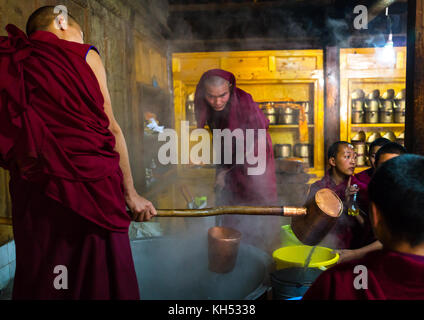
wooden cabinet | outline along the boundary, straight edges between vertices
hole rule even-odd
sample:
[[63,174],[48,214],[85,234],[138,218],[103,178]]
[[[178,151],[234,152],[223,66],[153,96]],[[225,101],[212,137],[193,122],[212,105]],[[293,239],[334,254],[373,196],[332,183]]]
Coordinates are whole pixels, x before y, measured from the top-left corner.
[[[388,52],[381,48],[340,49],[340,99],[341,103],[340,110],[340,139],[350,141],[362,130],[365,134],[367,141],[372,133],[377,133],[382,136],[389,132],[393,132],[396,138],[404,132],[405,123],[381,123],[380,118],[378,123],[362,123],[352,123],[352,111],[353,107],[352,94],[358,89],[362,89],[366,96],[374,90],[379,90],[381,95],[391,89],[395,91],[395,96],[405,88],[406,84],[406,47],[395,47],[392,52]],[[358,167],[357,171],[363,170],[365,167]]]
[[[312,146],[312,162],[309,172],[322,176],[324,172],[323,133],[323,50],[285,50],[283,51],[249,51],[227,52],[179,53],[174,53],[172,62],[174,86],[175,127],[179,133],[181,122],[191,117],[186,113],[187,101],[192,98],[197,84],[202,74],[209,69],[218,68],[232,72],[236,78],[237,86],[251,94],[254,100],[259,103],[268,101],[275,102],[285,101],[289,98],[299,102],[309,102],[313,115],[312,120],[308,125],[309,142]],[[291,144],[293,148],[299,141],[299,129],[297,124],[288,125],[279,124],[270,126],[269,131],[274,144]]]

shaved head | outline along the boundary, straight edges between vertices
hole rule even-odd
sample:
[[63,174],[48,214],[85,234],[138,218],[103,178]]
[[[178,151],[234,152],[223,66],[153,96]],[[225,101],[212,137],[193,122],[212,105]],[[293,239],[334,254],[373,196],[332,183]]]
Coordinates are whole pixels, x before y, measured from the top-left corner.
[[[38,9],[32,13],[27,22],[26,28],[26,32],[28,36],[37,31],[41,30],[48,31],[50,26],[60,13],[60,12],[56,13],[54,12],[56,7],[54,6],[45,6]],[[78,25],[75,19],[67,12],[68,20],[68,24],[71,26]]]
[[230,83],[228,81],[221,77],[217,76],[211,76],[205,80],[205,84],[206,86],[215,87],[223,86],[223,85],[227,84],[229,85]]

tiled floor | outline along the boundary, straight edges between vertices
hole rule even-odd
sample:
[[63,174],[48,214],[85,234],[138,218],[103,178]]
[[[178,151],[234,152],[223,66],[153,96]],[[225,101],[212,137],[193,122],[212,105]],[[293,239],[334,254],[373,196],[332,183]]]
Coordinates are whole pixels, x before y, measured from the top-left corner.
[[13,283],[13,279],[9,281],[8,285],[4,288],[0,290],[0,300],[11,300],[12,296]]

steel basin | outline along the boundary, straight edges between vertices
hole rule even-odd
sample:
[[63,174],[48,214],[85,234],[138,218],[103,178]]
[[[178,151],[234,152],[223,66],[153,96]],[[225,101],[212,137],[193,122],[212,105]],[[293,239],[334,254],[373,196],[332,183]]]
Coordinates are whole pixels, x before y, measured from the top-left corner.
[[131,240],[131,245],[136,272],[142,300],[235,300],[246,299],[253,300],[262,296],[269,287],[269,275],[272,270],[273,264],[272,258],[265,252],[255,247],[244,244],[240,244],[236,265],[231,272],[224,274],[215,273],[208,270],[208,253],[207,234],[203,237],[191,238],[160,237]]

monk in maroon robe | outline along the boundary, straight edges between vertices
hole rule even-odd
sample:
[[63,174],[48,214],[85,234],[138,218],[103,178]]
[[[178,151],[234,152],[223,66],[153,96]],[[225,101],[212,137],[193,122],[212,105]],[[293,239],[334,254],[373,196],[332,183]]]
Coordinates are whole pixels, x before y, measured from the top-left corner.
[[[244,145],[244,151],[250,147],[254,148],[256,155],[265,157],[265,169],[263,173],[258,175],[249,174],[248,170],[255,166],[248,163],[245,155],[243,164],[236,164],[236,147],[234,142],[231,150],[226,150],[222,144],[221,152],[222,160],[217,169],[216,183],[217,197],[217,205],[276,205],[277,201],[275,165],[271,138],[267,130],[269,126],[269,121],[249,94],[236,87],[236,80],[232,73],[218,69],[212,69],[203,74],[197,86],[195,96],[195,110],[198,127],[203,128],[207,123],[211,130],[217,129],[221,130],[228,129],[233,132],[241,129],[246,139],[248,129],[253,129],[255,133],[254,140],[254,146],[249,146],[245,138]],[[276,243],[280,230],[281,223],[278,217],[251,217],[234,216],[223,218],[223,224],[242,230],[244,240],[257,245],[263,248],[278,247]],[[263,155],[258,146],[258,129],[266,131],[266,146]],[[232,163],[228,164],[224,163],[224,152],[232,152]]]
[[[84,43],[81,28],[72,17],[54,13],[54,7],[42,7],[32,14],[26,27],[29,37],[13,25],[7,25],[8,37],[0,37],[0,165],[11,172],[10,188],[12,203],[14,236],[16,247],[16,269],[13,293],[13,299],[139,299],[139,293],[128,235],[128,229],[131,218],[138,221],[148,220],[157,213],[151,203],[138,195],[134,189],[125,141],[121,130],[113,116],[104,68],[96,48]],[[126,204],[134,216],[127,215]]]
[[370,161],[371,168],[364,170],[359,173],[354,175],[357,184],[359,188],[358,201],[360,207],[363,211],[368,213],[369,206],[368,191],[368,185],[371,179],[376,167],[375,162],[375,156],[378,150],[385,144],[390,142],[390,140],[383,138],[378,138],[370,144],[368,152],[368,156]]
[[424,206],[424,157],[415,155],[402,155],[383,163],[373,176],[368,189],[371,202],[371,220],[376,236],[383,244],[383,249],[371,252],[361,259],[347,262],[333,267],[321,274],[304,296],[304,300],[316,300],[320,299],[331,300],[376,300],[424,299],[424,216],[421,211]]
[[[328,153],[328,161],[330,168],[322,179],[311,185],[307,202],[315,195],[317,191],[323,188],[328,188],[335,192],[344,204],[344,211],[328,234],[322,241],[320,245],[335,249],[358,249],[366,246],[375,241],[371,228],[366,216],[362,216],[360,221],[357,217],[347,215],[347,210],[351,196],[359,191],[357,186],[358,182],[353,175],[356,165],[356,154],[352,145],[345,141],[339,141],[330,146]],[[340,253],[352,253],[349,251],[340,251]]]

